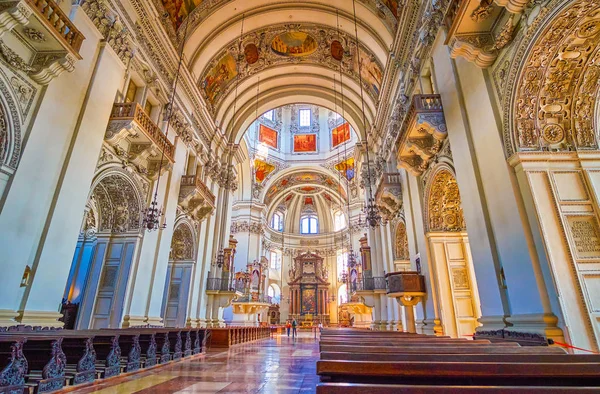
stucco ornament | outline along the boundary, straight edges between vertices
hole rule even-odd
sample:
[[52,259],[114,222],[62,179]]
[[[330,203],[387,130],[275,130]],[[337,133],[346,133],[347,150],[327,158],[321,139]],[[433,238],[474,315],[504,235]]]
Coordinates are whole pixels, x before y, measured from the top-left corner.
[[406,226],[404,222],[400,221],[396,229],[395,240],[395,258],[401,260],[409,260],[409,251],[407,234],[406,230]]
[[545,29],[530,50],[520,74],[514,106],[515,114],[514,122],[516,143],[520,151],[548,149],[558,150],[585,149],[598,149],[597,137],[594,131],[594,112],[599,93],[600,65],[600,4],[594,0],[583,0],[577,2],[556,17]]
[[448,169],[440,169],[434,176],[430,182],[427,202],[428,206],[428,223],[429,231],[436,232],[445,232],[462,231],[466,229],[463,213],[458,185],[454,176]]
[[170,260],[175,261],[184,261],[193,260],[193,250],[194,240],[193,235],[188,225],[180,224],[175,230],[172,238],[171,247]]

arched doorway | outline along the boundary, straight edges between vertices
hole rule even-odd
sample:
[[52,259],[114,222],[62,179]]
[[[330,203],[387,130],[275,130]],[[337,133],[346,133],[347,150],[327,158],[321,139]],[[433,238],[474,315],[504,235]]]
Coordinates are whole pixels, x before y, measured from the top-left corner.
[[477,320],[481,316],[479,299],[467,233],[462,209],[459,189],[452,169],[447,164],[442,164],[432,170],[426,183],[425,203],[427,208],[426,221],[427,237],[429,241],[430,255],[434,285],[437,290],[437,306],[442,322],[444,334],[454,337],[462,337],[473,334],[479,324]]
[[173,234],[167,276],[166,278],[162,312],[164,323],[166,327],[184,327],[186,323],[187,308],[189,299],[192,271],[196,258],[196,252],[194,248],[195,242],[195,233],[191,225],[186,222],[180,222],[176,227]]
[[113,169],[106,171],[97,177],[87,204],[81,230],[65,292],[65,301],[78,305],[77,321],[74,325],[77,329],[95,328],[119,328],[122,320],[125,296],[132,264],[139,242],[144,234],[140,232],[142,199],[140,189],[130,175],[120,170]]

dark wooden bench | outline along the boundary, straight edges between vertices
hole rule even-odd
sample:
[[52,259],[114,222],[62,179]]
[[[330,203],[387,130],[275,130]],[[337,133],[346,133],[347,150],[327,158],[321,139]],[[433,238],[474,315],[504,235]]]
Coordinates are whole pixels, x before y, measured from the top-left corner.
[[504,386],[500,387],[480,386],[442,386],[420,385],[387,385],[365,384],[339,383],[321,383],[317,385],[317,394],[388,394],[392,393],[405,394],[494,394],[566,394],[589,393],[598,393],[598,387],[561,387],[539,386],[532,390],[532,387],[524,387]]
[[317,374],[324,380],[335,382],[358,383],[403,384],[424,384],[449,385],[518,386],[581,386],[600,387],[600,363],[584,363],[566,362],[549,364],[545,363],[469,362],[411,361],[402,362],[342,361],[317,361]]
[[22,336],[19,337],[15,336],[0,336],[0,394],[21,394],[25,393],[26,387],[26,375],[28,371],[28,363],[23,352],[23,348],[26,338]]

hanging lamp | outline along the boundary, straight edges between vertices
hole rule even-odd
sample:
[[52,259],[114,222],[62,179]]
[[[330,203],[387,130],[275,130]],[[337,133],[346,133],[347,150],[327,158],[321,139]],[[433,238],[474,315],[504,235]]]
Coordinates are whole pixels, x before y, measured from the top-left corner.
[[[165,229],[167,225],[166,222],[160,223],[161,219],[164,215],[164,211],[162,207],[159,206],[158,198],[158,194],[162,171],[164,156],[164,149],[161,149],[161,158],[159,162],[158,175],[153,198],[148,207],[142,212],[143,220],[143,226],[148,232]],[[171,117],[173,114],[175,101],[176,91],[181,73],[181,69],[183,64],[183,54],[189,26],[189,21],[186,23],[179,53],[179,59],[177,71],[173,85],[170,101],[166,106],[167,110],[165,118],[167,122],[165,133],[165,138],[168,138],[168,134],[170,129]]]

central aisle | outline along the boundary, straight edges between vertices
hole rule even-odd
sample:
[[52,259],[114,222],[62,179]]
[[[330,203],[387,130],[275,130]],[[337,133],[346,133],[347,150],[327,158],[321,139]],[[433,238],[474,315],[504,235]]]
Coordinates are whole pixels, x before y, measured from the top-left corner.
[[315,393],[318,380],[316,373],[316,362],[319,357],[318,342],[311,333],[301,332],[295,340],[284,335],[243,345],[239,345],[226,351],[211,350],[204,356],[177,363],[161,368],[106,382],[90,387],[73,391],[78,394],[92,393],[115,394],[186,393]]

